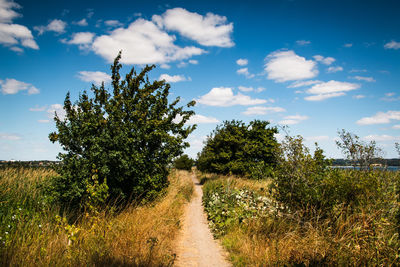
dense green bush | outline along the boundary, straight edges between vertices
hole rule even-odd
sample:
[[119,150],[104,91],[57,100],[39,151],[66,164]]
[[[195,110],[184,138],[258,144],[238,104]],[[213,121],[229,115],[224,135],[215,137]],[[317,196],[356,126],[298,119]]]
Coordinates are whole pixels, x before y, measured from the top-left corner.
[[274,127],[267,128],[270,122],[256,120],[247,125],[240,121],[231,120],[233,121],[226,121],[215,129],[208,138],[205,146],[199,154],[196,165],[199,170],[205,172],[223,174],[234,174],[258,179],[269,175],[272,169],[276,165],[276,160],[274,152],[277,146],[277,142],[274,136],[278,130]]
[[185,154],[179,157],[174,160],[174,167],[177,169],[191,171],[192,168],[194,164],[194,160],[189,157],[189,156]]
[[377,205],[384,205],[389,194],[393,194],[399,175],[384,171],[343,170],[330,168],[330,161],[324,157],[322,149],[317,146],[313,156],[304,144],[301,136],[293,137],[287,136],[280,146],[278,152],[278,164],[273,176],[271,187],[276,199],[292,212],[298,211],[308,216],[312,216],[316,213],[326,216],[337,207],[344,207],[354,209],[368,203],[374,203]]
[[[108,195],[112,198],[124,199],[135,198],[153,198],[167,185],[168,165],[172,163],[173,159],[180,155],[188,143],[184,141],[196,126],[185,127],[185,123],[194,112],[185,110],[181,107],[176,107],[180,99],[175,99],[171,104],[168,100],[170,85],[163,81],[149,82],[147,74],[155,66],[146,66],[138,75],[134,68],[121,80],[119,72],[121,67],[119,54],[112,66],[112,91],[105,90],[104,83],[100,87],[92,86],[93,99],[85,90],[80,96],[76,103],[72,105],[69,92],[64,100],[65,119],[55,116],[57,131],[49,135],[51,142],[59,142],[66,153],[59,153],[59,159],[63,161],[58,170],[60,176],[53,185],[61,202],[74,206],[79,206],[83,200],[93,199],[93,193],[100,202]],[[190,107],[195,104],[193,100],[186,107]],[[178,123],[175,118],[181,118]]]

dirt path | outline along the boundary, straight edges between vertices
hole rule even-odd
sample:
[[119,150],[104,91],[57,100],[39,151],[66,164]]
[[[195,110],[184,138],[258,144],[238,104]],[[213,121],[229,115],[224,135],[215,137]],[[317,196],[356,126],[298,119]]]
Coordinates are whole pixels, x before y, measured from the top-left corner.
[[192,178],[194,185],[194,194],[191,201],[186,208],[183,224],[178,242],[176,266],[186,267],[193,266],[215,266],[222,267],[231,265],[226,259],[226,253],[219,244],[213,237],[208,225],[206,216],[202,204],[202,189],[197,180],[194,174],[192,174]]

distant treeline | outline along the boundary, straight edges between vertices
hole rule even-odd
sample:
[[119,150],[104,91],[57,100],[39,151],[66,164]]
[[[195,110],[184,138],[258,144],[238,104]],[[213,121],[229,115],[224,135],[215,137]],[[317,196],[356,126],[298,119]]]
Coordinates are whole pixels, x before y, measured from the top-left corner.
[[[376,162],[386,166],[400,166],[400,159],[396,158],[391,158],[393,159],[377,159]],[[339,158],[341,159],[333,159],[332,164],[334,166],[352,166],[352,164],[350,160]]]
[[0,163],[0,167],[50,167],[61,163],[59,162],[61,161],[40,160],[38,161],[9,161],[1,160]]

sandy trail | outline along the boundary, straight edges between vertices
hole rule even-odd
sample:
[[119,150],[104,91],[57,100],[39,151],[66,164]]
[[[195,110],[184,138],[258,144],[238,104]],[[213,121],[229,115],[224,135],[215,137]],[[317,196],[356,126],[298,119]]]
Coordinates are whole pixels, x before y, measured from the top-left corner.
[[213,237],[208,225],[206,216],[202,204],[202,194],[203,194],[201,186],[196,178],[195,174],[191,174],[194,185],[194,194],[190,203],[186,207],[183,223],[178,241],[176,266],[186,267],[193,266],[215,266],[222,267],[231,265],[226,259],[227,254]]

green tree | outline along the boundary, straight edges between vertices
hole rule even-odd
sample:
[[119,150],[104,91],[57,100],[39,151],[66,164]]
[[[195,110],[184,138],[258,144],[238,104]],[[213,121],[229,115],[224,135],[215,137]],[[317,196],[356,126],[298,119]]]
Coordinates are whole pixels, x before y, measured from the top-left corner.
[[327,206],[324,197],[325,188],[323,183],[329,171],[330,160],[326,159],[324,152],[317,144],[313,156],[305,145],[301,136],[290,136],[287,134],[276,151],[276,156],[278,163],[273,175],[271,186],[276,197],[276,199],[292,210],[305,210],[310,207],[319,209]]
[[[83,200],[90,198],[96,190],[105,195],[115,198],[127,200],[131,198],[152,198],[167,185],[168,165],[172,163],[173,159],[181,154],[184,148],[188,147],[188,143],[184,141],[196,126],[185,126],[185,122],[195,113],[191,110],[184,110],[184,107],[177,107],[179,96],[171,104],[168,99],[170,85],[163,81],[156,81],[150,82],[147,74],[155,66],[146,66],[138,75],[133,67],[123,80],[118,72],[122,66],[119,62],[121,57],[120,52],[111,67],[112,73],[112,91],[106,90],[104,84],[98,87],[92,84],[92,97],[85,91],[79,96],[79,100],[73,105],[68,92],[64,102],[65,118],[61,118],[56,114],[54,118],[57,130],[49,135],[49,139],[53,142],[59,142],[65,152],[58,155],[62,163],[59,168],[60,177],[56,181],[54,186],[60,200],[74,207],[81,205]],[[194,106],[195,101],[186,104],[188,108]],[[176,123],[176,117],[182,118]]]
[[378,159],[378,160],[382,160],[382,153],[383,153],[382,149],[377,146],[375,141],[371,141],[367,143],[360,140],[359,136],[352,133],[345,131],[343,128],[341,131],[337,131],[340,139],[336,141],[336,145],[341,149],[343,154],[347,157],[347,159],[351,161],[354,168],[358,165],[362,169],[369,169],[371,164]]
[[232,174],[246,176],[253,178],[260,178],[269,174],[276,162],[274,151],[278,144],[274,136],[278,132],[276,127],[266,128],[270,123],[266,121],[254,120],[247,125],[240,121],[233,120],[224,122],[215,129],[207,139],[205,146],[202,151],[198,154],[197,167],[200,171],[223,174]]
[[192,167],[194,164],[194,160],[189,157],[189,156],[185,154],[179,157],[174,160],[174,167],[177,169],[191,171]]

